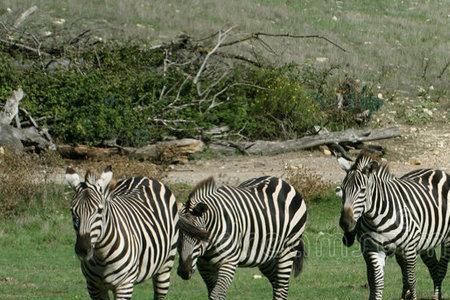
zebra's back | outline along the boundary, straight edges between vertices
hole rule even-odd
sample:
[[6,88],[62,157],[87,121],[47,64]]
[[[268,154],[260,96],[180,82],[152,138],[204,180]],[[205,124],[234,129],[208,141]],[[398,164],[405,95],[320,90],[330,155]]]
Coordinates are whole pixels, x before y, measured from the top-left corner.
[[[303,198],[290,184],[278,178],[272,177],[261,177],[246,181],[237,187],[224,186],[219,188],[215,194],[216,202],[228,214],[222,222],[225,222],[224,226],[227,230],[227,234],[234,238],[223,242],[222,250],[226,250],[226,244],[238,252],[240,266],[254,266],[274,259],[287,247],[297,247],[304,229],[306,218],[306,208]],[[218,255],[228,252],[224,251]]]

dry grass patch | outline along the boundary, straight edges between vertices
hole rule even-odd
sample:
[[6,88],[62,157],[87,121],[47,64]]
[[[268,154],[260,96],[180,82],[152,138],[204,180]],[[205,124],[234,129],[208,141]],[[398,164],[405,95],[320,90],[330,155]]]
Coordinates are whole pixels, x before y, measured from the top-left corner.
[[14,153],[6,149],[0,152],[0,216],[6,216],[19,213],[19,211],[33,207],[38,203],[43,204],[50,193],[55,193],[62,192],[62,188],[51,184],[49,176],[54,168],[63,164],[59,156],[53,153],[44,153],[39,156],[34,154]]
[[72,165],[79,173],[84,175],[85,171],[90,170],[99,173],[103,171],[108,165],[112,166],[115,179],[119,180],[135,176],[144,176],[161,180],[165,175],[165,166],[156,165],[147,161],[141,161],[122,156],[116,156],[106,160],[99,161],[93,160],[85,160],[79,161],[71,160],[67,161],[67,165]]
[[324,180],[318,175],[303,166],[297,167],[290,166],[286,171],[285,175],[286,181],[293,185],[296,190],[301,193],[306,201],[313,201],[318,200],[325,197],[330,191],[332,184],[329,182]]

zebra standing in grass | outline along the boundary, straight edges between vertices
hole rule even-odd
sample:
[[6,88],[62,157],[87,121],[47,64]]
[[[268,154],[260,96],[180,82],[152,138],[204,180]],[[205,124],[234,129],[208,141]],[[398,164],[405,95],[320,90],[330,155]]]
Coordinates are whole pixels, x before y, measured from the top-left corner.
[[[381,299],[384,285],[384,267],[386,255],[395,255],[397,261],[401,268],[403,281],[402,299],[417,299],[415,268],[418,253],[428,268],[434,284],[434,290],[433,299],[441,299],[441,285],[447,271],[447,266],[450,259],[450,238],[449,234],[450,224],[450,183],[448,175],[441,170],[423,169],[417,170],[398,178],[390,173],[386,164],[379,164],[375,158],[367,153],[362,153],[356,160],[354,164],[340,157],[341,165],[347,172],[341,188],[337,188],[337,194],[342,197],[343,203],[340,220],[340,225],[345,233],[344,242],[349,246],[353,243],[355,234],[361,243],[361,250],[366,262],[370,295],[369,299]],[[437,259],[435,249],[440,244],[442,249],[440,259]]]
[[180,260],[177,274],[184,279],[189,279],[197,266],[201,275],[207,286],[209,299],[225,299],[227,291],[233,279],[237,267],[258,267],[271,283],[273,288],[273,299],[287,299],[291,271],[296,276],[300,273],[305,252],[302,237],[306,220],[306,206],[301,196],[291,185],[280,179],[273,177],[263,177],[245,181],[237,187],[227,186],[217,187],[212,177],[198,184],[190,195],[188,200],[181,212],[179,221],[180,237],[178,248]]
[[76,237],[75,251],[81,262],[81,269],[86,279],[88,291],[92,299],[109,299],[108,291],[112,289],[115,299],[131,299],[133,291],[133,286],[149,278],[153,278],[154,290],[154,299],[164,299],[170,285],[170,272],[173,265],[178,237],[178,232],[176,225],[178,218],[177,206],[174,195],[160,182],[143,177],[134,177],[119,182],[114,187],[109,185],[112,178],[112,170],[109,166],[97,180],[89,170],[83,183],[73,169],[68,168],[66,172],[66,180],[75,190],[75,194],[71,204],[71,209]]

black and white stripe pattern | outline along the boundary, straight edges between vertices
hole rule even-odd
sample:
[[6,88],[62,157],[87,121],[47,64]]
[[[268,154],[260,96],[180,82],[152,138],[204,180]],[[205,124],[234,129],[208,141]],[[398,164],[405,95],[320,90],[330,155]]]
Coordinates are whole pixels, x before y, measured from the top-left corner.
[[178,237],[178,231],[176,227],[178,220],[177,206],[174,195],[160,182],[143,177],[134,177],[120,182],[113,187],[109,185],[112,178],[112,170],[108,167],[98,180],[88,171],[83,183],[79,177],[70,167],[66,172],[66,179],[75,190],[75,194],[71,206],[74,227],[77,235],[75,250],[81,262],[81,268],[86,280],[89,293],[92,299],[109,299],[108,290],[112,291],[115,299],[131,299],[134,285],[152,277],[154,286],[154,299],[164,299],[170,285],[170,272],[173,265]]
[[204,181],[194,189],[180,215],[180,238],[179,247],[180,261],[178,273],[183,279],[189,279],[197,266],[207,286],[209,299],[225,299],[227,291],[233,279],[237,267],[258,267],[273,285],[273,299],[287,299],[290,276],[292,271],[296,277],[301,269],[305,250],[302,236],[306,221],[306,206],[301,196],[291,185],[280,179],[272,177],[262,177],[249,180],[236,187],[228,186],[217,187],[212,177]]
[[[337,191],[338,195],[342,196],[343,204],[340,221],[340,225],[351,241],[345,240],[349,246],[353,243],[352,236],[357,235],[367,267],[368,281],[370,289],[370,299],[381,299],[384,285],[384,267],[386,255],[394,255],[402,270],[403,282],[402,299],[417,299],[415,268],[418,253],[427,266],[434,283],[434,290],[433,299],[441,299],[441,285],[447,271],[447,266],[450,259],[450,239],[449,235],[450,223],[450,183],[448,175],[444,172],[439,170],[425,169],[417,170],[398,178],[390,173],[386,164],[380,164],[374,157],[364,152],[357,159],[353,165],[346,163],[350,168],[346,167],[347,174],[342,184],[342,188]],[[436,257],[435,246],[442,246],[442,254],[439,261]]]

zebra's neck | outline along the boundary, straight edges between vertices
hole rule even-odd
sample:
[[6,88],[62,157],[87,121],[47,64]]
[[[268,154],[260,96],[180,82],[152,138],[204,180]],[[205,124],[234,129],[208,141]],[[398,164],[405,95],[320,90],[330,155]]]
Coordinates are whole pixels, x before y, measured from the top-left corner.
[[108,234],[107,228],[112,229],[116,227],[113,224],[114,220],[112,215],[111,204],[108,200],[105,203],[101,225],[101,228],[97,229],[99,230],[98,238],[95,244],[94,251],[94,260],[99,261],[104,261],[107,255],[111,248],[115,244],[110,242],[111,232]]
[[[366,210],[364,214],[365,221],[371,225],[375,227],[381,224],[387,215],[388,214],[392,214],[392,218],[393,217],[397,216],[397,208],[395,204],[392,200],[392,196],[390,193],[392,189],[395,184],[395,178],[390,176],[378,176],[381,174],[374,174],[369,180],[367,188],[367,203]],[[380,175],[386,175],[384,173]]]

